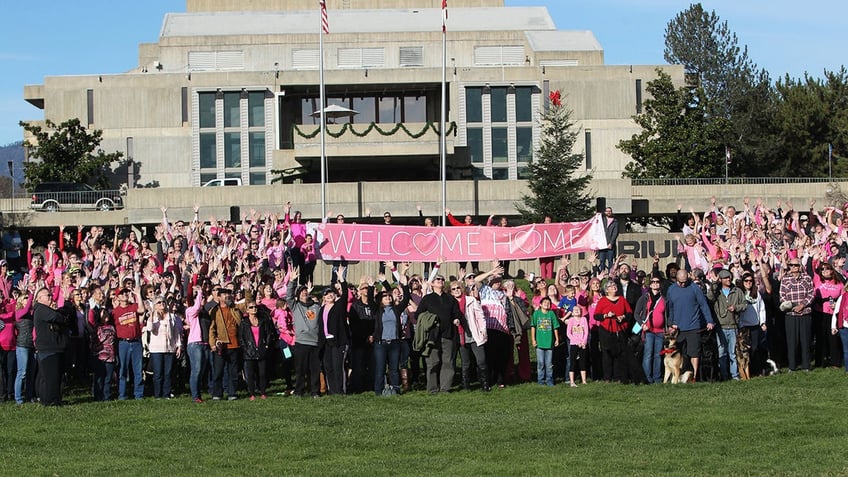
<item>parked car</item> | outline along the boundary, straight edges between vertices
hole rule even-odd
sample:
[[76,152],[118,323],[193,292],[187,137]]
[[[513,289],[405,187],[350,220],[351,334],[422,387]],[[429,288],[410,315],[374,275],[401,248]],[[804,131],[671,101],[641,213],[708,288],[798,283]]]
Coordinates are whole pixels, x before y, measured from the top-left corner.
[[241,178],[225,178],[223,179],[214,179],[210,180],[203,185],[203,187],[208,187],[231,186],[242,186]]
[[36,186],[33,192],[31,202],[31,209],[52,212],[71,210],[110,210],[123,208],[123,198],[119,190],[96,190],[87,184],[60,182],[45,182]]

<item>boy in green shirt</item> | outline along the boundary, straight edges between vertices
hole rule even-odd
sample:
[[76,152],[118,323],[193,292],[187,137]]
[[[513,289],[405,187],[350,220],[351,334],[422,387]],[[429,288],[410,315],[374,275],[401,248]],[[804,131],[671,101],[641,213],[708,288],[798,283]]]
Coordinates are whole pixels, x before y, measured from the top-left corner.
[[551,309],[551,302],[550,298],[546,296],[541,299],[539,309],[535,310],[531,319],[531,344],[536,348],[537,360],[537,381],[539,385],[553,386],[554,384],[552,361],[553,348],[559,346],[559,334],[558,329],[560,325],[556,315]]

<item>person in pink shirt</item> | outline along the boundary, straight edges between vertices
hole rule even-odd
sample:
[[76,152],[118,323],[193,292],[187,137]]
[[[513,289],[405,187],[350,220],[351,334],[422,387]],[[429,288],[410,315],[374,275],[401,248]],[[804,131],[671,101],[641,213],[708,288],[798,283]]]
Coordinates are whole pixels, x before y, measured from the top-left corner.
[[282,358],[282,377],[286,383],[286,388],[285,395],[292,395],[294,388],[292,377],[293,368],[292,351],[295,342],[295,334],[292,313],[285,299],[278,298],[272,311],[272,320],[278,332],[279,346]]
[[812,329],[816,344],[815,357],[816,367],[835,366],[840,364],[841,358],[841,344],[837,338],[831,334],[831,317],[835,309],[834,304],[842,293],[843,287],[841,275],[835,271],[832,265],[826,262],[817,266],[813,278],[813,283],[815,290],[814,300],[812,304]]
[[579,371],[582,384],[587,384],[588,347],[589,337],[589,332],[588,323],[582,306],[578,305],[572,308],[570,317],[566,321],[566,332],[570,345],[570,352],[569,350],[570,362],[569,379],[571,387],[576,387],[575,376],[575,372]]
[[303,260],[303,267],[300,276],[301,284],[312,283],[314,271],[316,264],[316,251],[313,237],[310,233],[305,236],[305,242],[301,245],[300,250]]
[[5,401],[12,401],[14,398],[14,385],[17,367],[15,324],[16,320],[16,300],[7,297],[1,290],[0,292],[0,334],[0,387],[2,387],[2,395],[0,395],[0,400]]
[[199,315],[204,303],[203,287],[195,286],[195,297],[186,297],[185,302],[186,307],[185,314],[185,322],[189,329],[188,336],[186,341],[190,367],[190,376],[189,381],[192,400],[196,403],[203,403],[200,388],[201,376],[208,375],[209,364],[208,359],[209,354],[208,333],[209,322],[205,323],[205,338],[203,327]]

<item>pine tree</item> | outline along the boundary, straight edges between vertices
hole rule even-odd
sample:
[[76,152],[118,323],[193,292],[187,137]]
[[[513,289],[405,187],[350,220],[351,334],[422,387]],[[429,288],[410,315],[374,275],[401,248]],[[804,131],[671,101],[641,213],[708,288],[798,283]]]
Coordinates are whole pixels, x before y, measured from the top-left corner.
[[541,223],[545,216],[550,216],[553,222],[567,222],[587,220],[593,215],[592,198],[587,188],[593,177],[590,173],[577,174],[578,169],[584,164],[584,155],[572,152],[577,138],[578,130],[571,118],[572,112],[562,104],[559,91],[551,93],[549,108],[542,114],[542,132],[541,143],[529,166],[530,177],[528,181],[528,187],[531,193],[523,195],[521,203],[516,203],[516,209],[527,223]]

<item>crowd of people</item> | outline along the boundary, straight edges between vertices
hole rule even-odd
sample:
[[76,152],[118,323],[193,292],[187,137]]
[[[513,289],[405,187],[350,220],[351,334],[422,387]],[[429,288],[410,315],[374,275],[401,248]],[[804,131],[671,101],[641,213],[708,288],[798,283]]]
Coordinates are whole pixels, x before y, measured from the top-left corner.
[[[586,253],[584,258],[550,257],[540,259],[539,274],[526,273],[530,289],[522,289],[508,273],[509,262],[461,263],[458,275],[445,277],[442,261],[425,264],[423,273],[411,273],[418,264],[383,262],[377,275],[350,280],[345,262],[333,262],[331,284],[317,291],[312,278],[321,250],[300,214],[286,204],[282,214],[249,212],[239,224],[220,220],[201,221],[196,206],[193,221],[170,220],[166,211],[150,237],[99,227],[77,227],[73,235],[63,226],[43,246],[11,229],[4,232],[5,259],[0,262],[0,398],[9,401],[62,405],[65,387],[82,385],[96,401],[175,397],[187,386],[191,400],[267,399],[273,379],[280,378],[275,394],[317,397],[367,392],[389,396],[419,389],[433,394],[475,389],[486,392],[515,383],[584,385],[591,380],[627,383],[662,383],[668,339],[674,337],[692,381],[730,380],[774,373],[779,365],[791,371],[848,366],[848,298],[845,283],[848,248],[848,216],[839,207],[798,211],[789,203],[772,208],[746,200],[742,209],[719,205],[714,197],[705,213],[678,214],[679,248],[677,258],[661,269],[658,256],[647,271],[615,252],[619,221],[608,207],[602,219],[610,247]],[[460,222],[446,209],[450,226],[474,226],[471,215]],[[535,377],[530,352],[535,351]]]

